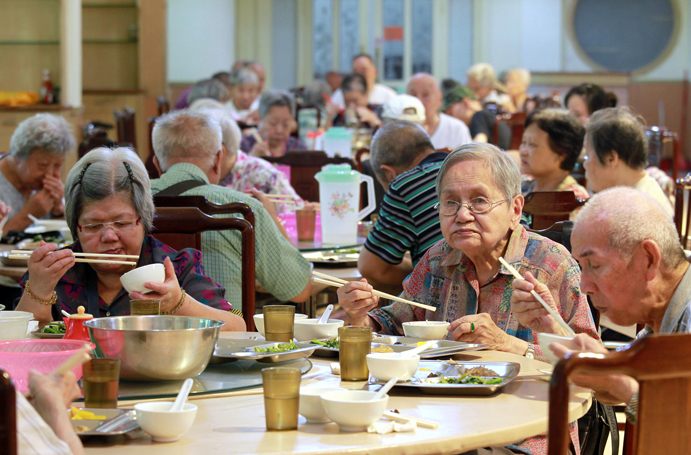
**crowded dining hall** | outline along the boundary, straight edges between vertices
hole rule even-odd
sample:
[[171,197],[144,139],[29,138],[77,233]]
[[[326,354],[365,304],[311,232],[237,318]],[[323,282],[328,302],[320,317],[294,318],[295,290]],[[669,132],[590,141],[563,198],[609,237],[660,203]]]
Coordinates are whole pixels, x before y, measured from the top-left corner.
[[690,3],[679,0],[615,1],[319,0],[0,0],[0,225],[0,455],[334,454],[575,455],[691,453],[686,425],[690,418],[691,364],[680,359],[691,357],[691,147],[689,134]]

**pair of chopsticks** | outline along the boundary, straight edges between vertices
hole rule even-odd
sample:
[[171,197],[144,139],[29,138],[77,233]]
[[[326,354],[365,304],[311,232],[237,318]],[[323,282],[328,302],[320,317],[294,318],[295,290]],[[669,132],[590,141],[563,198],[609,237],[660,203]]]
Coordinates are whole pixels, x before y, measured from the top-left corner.
[[[90,344],[85,344],[85,345],[61,364],[52,371],[49,375],[56,376],[61,376],[79,365],[80,365],[91,359],[89,352],[92,349]],[[27,399],[31,397],[30,392],[24,395]]]
[[[76,257],[75,262],[90,263],[117,264],[136,266],[138,262],[119,260],[120,259],[137,259],[140,257],[136,255],[123,255],[109,254],[89,253],[73,252],[73,255]],[[11,259],[28,259],[33,252],[30,250],[11,250],[9,257]],[[92,258],[110,258],[112,259],[89,259]]]
[[[574,337],[576,336],[575,332],[566,323],[557,312],[552,309],[533,289],[531,293],[542,305],[555,320],[559,325],[569,336]],[[524,279],[514,267],[507,262],[504,258],[500,257],[499,260],[509,271],[516,279]]]
[[[320,278],[312,278],[313,281],[335,287],[341,287],[349,282],[348,281],[315,271],[312,271],[313,275]],[[404,299],[397,296],[374,290],[373,294],[380,297],[423,308],[430,311],[436,311],[436,308],[432,306],[419,303]]]
[[265,196],[271,201],[275,203],[292,204],[296,204],[294,200],[294,197],[289,195],[273,194],[266,194]]
[[403,415],[395,412],[389,411],[384,411],[383,416],[388,418],[388,419],[402,423],[406,423],[410,421],[414,421],[418,426],[427,428],[436,429],[438,428],[439,424],[436,422],[415,417]]

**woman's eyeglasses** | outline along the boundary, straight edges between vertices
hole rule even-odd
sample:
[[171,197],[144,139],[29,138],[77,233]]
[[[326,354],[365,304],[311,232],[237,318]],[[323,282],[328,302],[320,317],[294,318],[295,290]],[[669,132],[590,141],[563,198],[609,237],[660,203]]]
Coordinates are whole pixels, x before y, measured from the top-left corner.
[[87,235],[95,235],[104,233],[110,226],[116,233],[131,230],[140,223],[140,217],[135,220],[119,220],[111,222],[82,225],[77,224],[79,231]]
[[496,206],[502,203],[510,200],[511,199],[506,199],[494,202],[484,197],[480,197],[470,200],[469,202],[463,203],[451,200],[439,201],[434,207],[442,216],[456,216],[462,206],[466,206],[471,213],[478,214],[484,214],[489,212]]

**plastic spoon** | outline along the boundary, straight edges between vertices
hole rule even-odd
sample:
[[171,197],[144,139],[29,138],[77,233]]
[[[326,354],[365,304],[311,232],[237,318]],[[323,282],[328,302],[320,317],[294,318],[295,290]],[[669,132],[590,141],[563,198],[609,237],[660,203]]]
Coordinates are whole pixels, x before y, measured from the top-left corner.
[[190,392],[191,388],[193,384],[193,379],[189,378],[184,381],[179,393],[174,403],[168,412],[178,412],[182,410],[185,403]]
[[422,345],[410,350],[405,351],[401,352],[395,354],[395,357],[400,358],[409,358],[414,356],[429,348],[435,344],[439,340],[430,340]]
[[384,397],[385,394],[397,383],[398,379],[398,377],[393,377],[383,386],[378,390],[371,400],[372,401],[378,400]]
[[333,304],[329,304],[321,317],[318,321],[319,324],[326,323],[328,322],[331,313],[333,309]]

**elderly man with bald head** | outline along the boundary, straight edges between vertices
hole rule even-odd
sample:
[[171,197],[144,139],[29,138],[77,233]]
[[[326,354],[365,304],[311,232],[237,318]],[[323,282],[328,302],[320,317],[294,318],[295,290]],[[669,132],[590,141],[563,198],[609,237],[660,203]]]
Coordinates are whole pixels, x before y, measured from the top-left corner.
[[425,107],[426,119],[424,127],[430,136],[433,144],[436,149],[448,148],[453,149],[462,145],[472,142],[469,129],[463,122],[442,112],[443,96],[438,81],[431,75],[427,73],[417,73],[410,78],[407,85],[407,94],[417,97]]
[[[360,74],[365,78],[368,91],[368,103],[371,105],[383,105],[390,99],[396,96],[396,92],[392,89],[384,85],[376,83],[377,76],[378,72],[373,60],[368,54],[359,54],[354,57],[352,61],[352,72]],[[343,110],[346,106],[342,90],[338,88],[332,96],[332,102]]]
[[[647,324],[637,337],[663,334],[691,332],[691,270],[674,224],[662,206],[648,194],[631,188],[617,187],[602,192],[592,197],[577,217],[571,239],[573,256],[581,263],[581,291],[589,296],[595,308],[616,324],[626,326],[638,323]],[[608,404],[629,403],[627,417],[636,419],[638,383],[626,375],[607,376],[578,376],[573,379],[576,384],[596,390],[596,399]],[[512,304],[525,308],[532,306],[536,315],[543,312],[528,292],[534,288],[546,301],[550,298],[549,293],[529,275],[526,280],[515,280]],[[601,344],[588,336],[578,335],[574,341],[579,350],[607,353]],[[561,358],[570,350],[557,342],[549,347]]]

